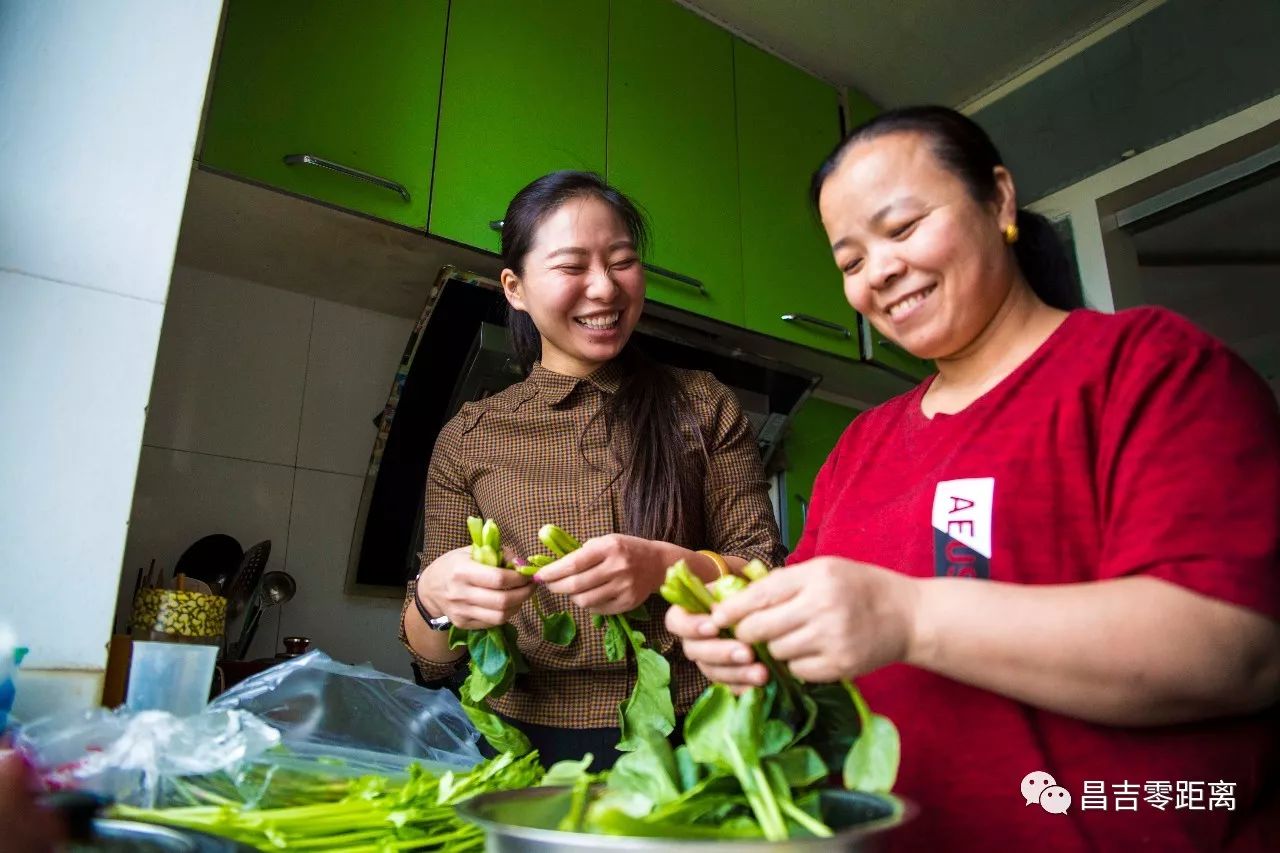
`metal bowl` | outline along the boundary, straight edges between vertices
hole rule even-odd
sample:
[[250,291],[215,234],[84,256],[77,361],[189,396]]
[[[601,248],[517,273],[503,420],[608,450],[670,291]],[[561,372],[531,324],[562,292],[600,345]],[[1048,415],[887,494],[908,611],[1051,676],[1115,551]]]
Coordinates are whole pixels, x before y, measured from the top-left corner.
[[69,849],[75,853],[102,853],[118,851],[132,853],[252,853],[253,849],[232,840],[191,830],[123,819],[96,818],[92,823],[92,841],[72,844]]
[[916,810],[912,803],[890,795],[877,795],[833,789],[821,792],[822,818],[835,831],[831,838],[800,838],[779,842],[734,839],[706,840],[601,835],[567,832],[554,829],[570,809],[571,787],[541,787],[480,795],[455,807],[460,816],[486,829],[488,853],[551,853],[555,851],[713,851],[720,853],[791,853],[825,853],[829,851],[875,851],[879,838],[913,817]]

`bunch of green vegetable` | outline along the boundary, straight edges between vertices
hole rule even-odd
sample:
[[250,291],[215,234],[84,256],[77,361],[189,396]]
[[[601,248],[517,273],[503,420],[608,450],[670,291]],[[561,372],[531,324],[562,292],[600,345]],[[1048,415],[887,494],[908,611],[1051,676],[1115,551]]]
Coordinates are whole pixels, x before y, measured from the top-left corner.
[[507,753],[475,766],[471,771],[433,774],[413,763],[402,780],[374,774],[343,780],[321,772],[313,777],[293,773],[287,786],[276,788],[271,806],[248,806],[215,786],[205,786],[197,779],[182,782],[186,798],[197,805],[155,809],[115,806],[112,812],[119,817],[188,828],[227,837],[262,850],[320,850],[338,853],[384,853],[397,850],[428,850],[467,853],[484,850],[484,831],[456,816],[453,806],[479,794],[539,785],[544,776],[535,751],[520,757]]
[[[766,690],[776,691],[777,699],[773,715],[795,728],[797,740],[817,749],[833,774],[842,773],[845,788],[873,792],[888,792],[896,779],[900,753],[899,735],[891,720],[872,712],[856,687],[848,680],[827,684],[807,684],[794,677],[787,669],[772,658],[764,644],[755,644],[752,649],[772,675]],[[681,561],[670,567],[660,593],[669,601],[695,613],[708,613],[715,602],[727,598],[768,574],[768,568],[758,561],[752,561],[742,570],[745,577],[725,576],[707,586]]]
[[[460,689],[460,700],[468,717],[495,750],[519,755],[529,752],[532,747],[525,735],[493,712],[487,703],[488,698],[502,696],[510,687],[517,675],[528,671],[528,666],[518,648],[516,629],[510,623],[485,629],[473,630],[450,627],[449,648],[466,647],[470,657],[469,672]],[[517,566],[504,561],[498,524],[491,519],[485,520],[472,516],[466,520],[472,541],[471,558],[481,564],[531,574],[537,567]]]
[[[648,612],[642,605],[625,614],[604,616],[592,614],[593,625],[604,630],[603,645],[606,659],[611,662],[626,661],[628,648],[632,651],[636,666],[637,678],[631,694],[617,706],[621,735],[617,750],[625,752],[639,748],[646,733],[655,732],[664,736],[674,730],[675,716],[670,691],[670,667],[668,661],[659,653],[646,645],[646,637],[631,626],[630,619],[648,619]],[[539,540],[559,559],[581,547],[581,543],[556,525],[546,524],[539,530]],[[576,632],[576,626],[570,613],[553,614],[558,621],[551,633],[568,635],[571,641]],[[549,563],[545,558],[529,558],[538,568]],[[547,617],[543,619],[544,638],[549,632]],[[563,625],[566,620],[572,631]]]

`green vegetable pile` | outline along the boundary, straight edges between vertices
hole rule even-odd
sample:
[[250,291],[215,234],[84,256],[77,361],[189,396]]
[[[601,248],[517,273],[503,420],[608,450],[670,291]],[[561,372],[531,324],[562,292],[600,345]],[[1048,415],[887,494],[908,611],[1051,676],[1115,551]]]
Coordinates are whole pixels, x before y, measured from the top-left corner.
[[[673,731],[675,717],[670,692],[670,667],[665,657],[647,646],[644,635],[632,627],[630,620],[649,618],[643,605],[625,614],[591,617],[596,627],[604,629],[603,646],[607,661],[624,662],[630,649],[636,665],[637,680],[630,695],[618,705],[618,714],[621,737],[617,748],[623,752],[638,748],[642,732],[655,731],[664,736]],[[517,646],[515,628],[509,624],[481,630],[450,629],[450,648],[466,647],[470,655],[470,670],[460,692],[464,711],[496,751],[522,754],[532,748],[523,734],[492,711],[486,699],[503,695],[518,675],[529,669]],[[469,517],[467,521],[472,541],[472,559],[485,565],[506,568],[530,575],[581,547],[581,542],[554,524],[544,525],[539,532],[540,541],[553,555],[531,555],[527,566],[503,561],[500,531],[495,521]],[[543,639],[565,647],[577,637],[577,624],[570,612],[544,613],[535,596],[534,603],[542,623]]]
[[[630,619],[648,619],[647,611],[643,605],[625,614],[604,616],[592,614],[593,625],[604,628],[603,645],[606,659],[611,662],[626,661],[628,648],[632,651],[636,666],[637,678],[631,694],[618,705],[618,715],[621,737],[616,749],[626,752],[639,748],[646,732],[656,732],[664,737],[674,730],[675,716],[669,688],[670,668],[668,661],[658,652],[648,647],[644,635],[631,626]],[[547,524],[539,532],[540,541],[560,559],[581,547],[580,542],[555,525]],[[574,624],[570,613],[554,614]],[[544,638],[549,632],[544,618]]]
[[[608,778],[607,792],[592,803],[586,785],[576,787],[574,805],[561,828],[610,834],[695,838],[758,837],[777,841],[796,836],[828,836],[832,832],[821,820],[818,795],[821,783],[840,772],[846,788],[887,793],[896,778],[899,755],[898,731],[888,719],[872,713],[856,688],[848,681],[823,686],[801,683],[758,645],[755,652],[773,675],[768,686],[751,688],[736,697],[727,685],[712,684],[697,701],[684,722],[685,744],[673,750],[665,739],[654,734],[641,736],[641,747],[620,758]],[[729,575],[707,586],[681,561],[670,568],[660,593],[670,602],[696,613],[709,613],[714,603],[736,593],[769,571],[757,561],[744,568],[746,579]]]
[[[516,629],[510,623],[481,630],[450,628],[449,645],[451,649],[465,646],[470,656],[469,672],[460,689],[460,699],[466,715],[496,751],[521,755],[530,751],[532,747],[525,735],[493,712],[486,702],[489,697],[499,697],[509,689],[517,674],[527,672],[529,667],[518,649]],[[494,567],[501,567],[527,574],[530,568],[507,563],[503,560],[500,531],[496,522],[469,516],[467,523],[472,542],[471,557],[475,562]]]
[[[479,794],[539,785],[544,776],[536,751],[519,758],[507,753],[478,765],[470,771],[433,774],[413,763],[405,780],[376,775],[337,780],[328,774],[291,772],[288,779],[272,778],[269,798],[251,808],[223,784],[198,778],[176,781],[180,797],[193,804],[153,810],[117,805],[112,813],[119,817],[177,826],[220,835],[262,850],[321,850],[336,853],[387,853],[398,850],[432,850],[462,853],[484,850],[484,830],[457,817],[453,806]],[[276,767],[263,772],[277,774]]]

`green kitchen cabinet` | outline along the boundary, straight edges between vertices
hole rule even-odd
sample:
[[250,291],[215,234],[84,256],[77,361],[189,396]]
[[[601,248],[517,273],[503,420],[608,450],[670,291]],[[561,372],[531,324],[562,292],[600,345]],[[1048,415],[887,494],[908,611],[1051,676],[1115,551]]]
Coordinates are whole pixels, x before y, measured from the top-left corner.
[[429,229],[430,233],[493,252],[499,249],[499,233],[490,226],[503,218],[507,204],[519,189],[546,173],[567,168],[605,173],[609,4],[600,0],[541,0],[535,3],[506,0],[457,0],[450,9]]
[[932,362],[913,355],[881,333],[864,317],[860,317],[862,328],[863,357],[867,360],[911,378],[920,380],[936,372]]
[[743,303],[732,36],[669,0],[614,0],[610,5],[607,153],[607,179],[643,207],[652,227],[647,298],[737,325],[743,324]]
[[807,197],[811,175],[840,140],[839,97],[835,89],[751,45],[735,39],[734,58],[736,80],[737,134],[740,177],[743,280],[746,326],[760,332],[853,359],[859,358],[858,316],[845,299],[841,278],[817,215]]
[[793,550],[800,538],[817,474],[844,431],[858,413],[855,409],[811,396],[793,417],[785,443],[787,465],[785,482],[788,514],[787,548]]
[[206,121],[201,161],[212,168],[344,208],[419,229],[425,228],[430,193],[448,0],[384,0],[354,4],[345,0],[230,0]]

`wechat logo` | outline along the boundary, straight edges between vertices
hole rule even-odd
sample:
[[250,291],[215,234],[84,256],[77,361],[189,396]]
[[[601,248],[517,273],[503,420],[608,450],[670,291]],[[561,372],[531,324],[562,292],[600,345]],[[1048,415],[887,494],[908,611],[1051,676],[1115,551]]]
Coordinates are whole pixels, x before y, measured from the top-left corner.
[[1064,788],[1057,785],[1056,780],[1049,774],[1043,771],[1035,771],[1026,775],[1021,782],[1021,792],[1025,801],[1025,805],[1038,804],[1047,812],[1054,814],[1066,813],[1072,802],[1071,794]]

